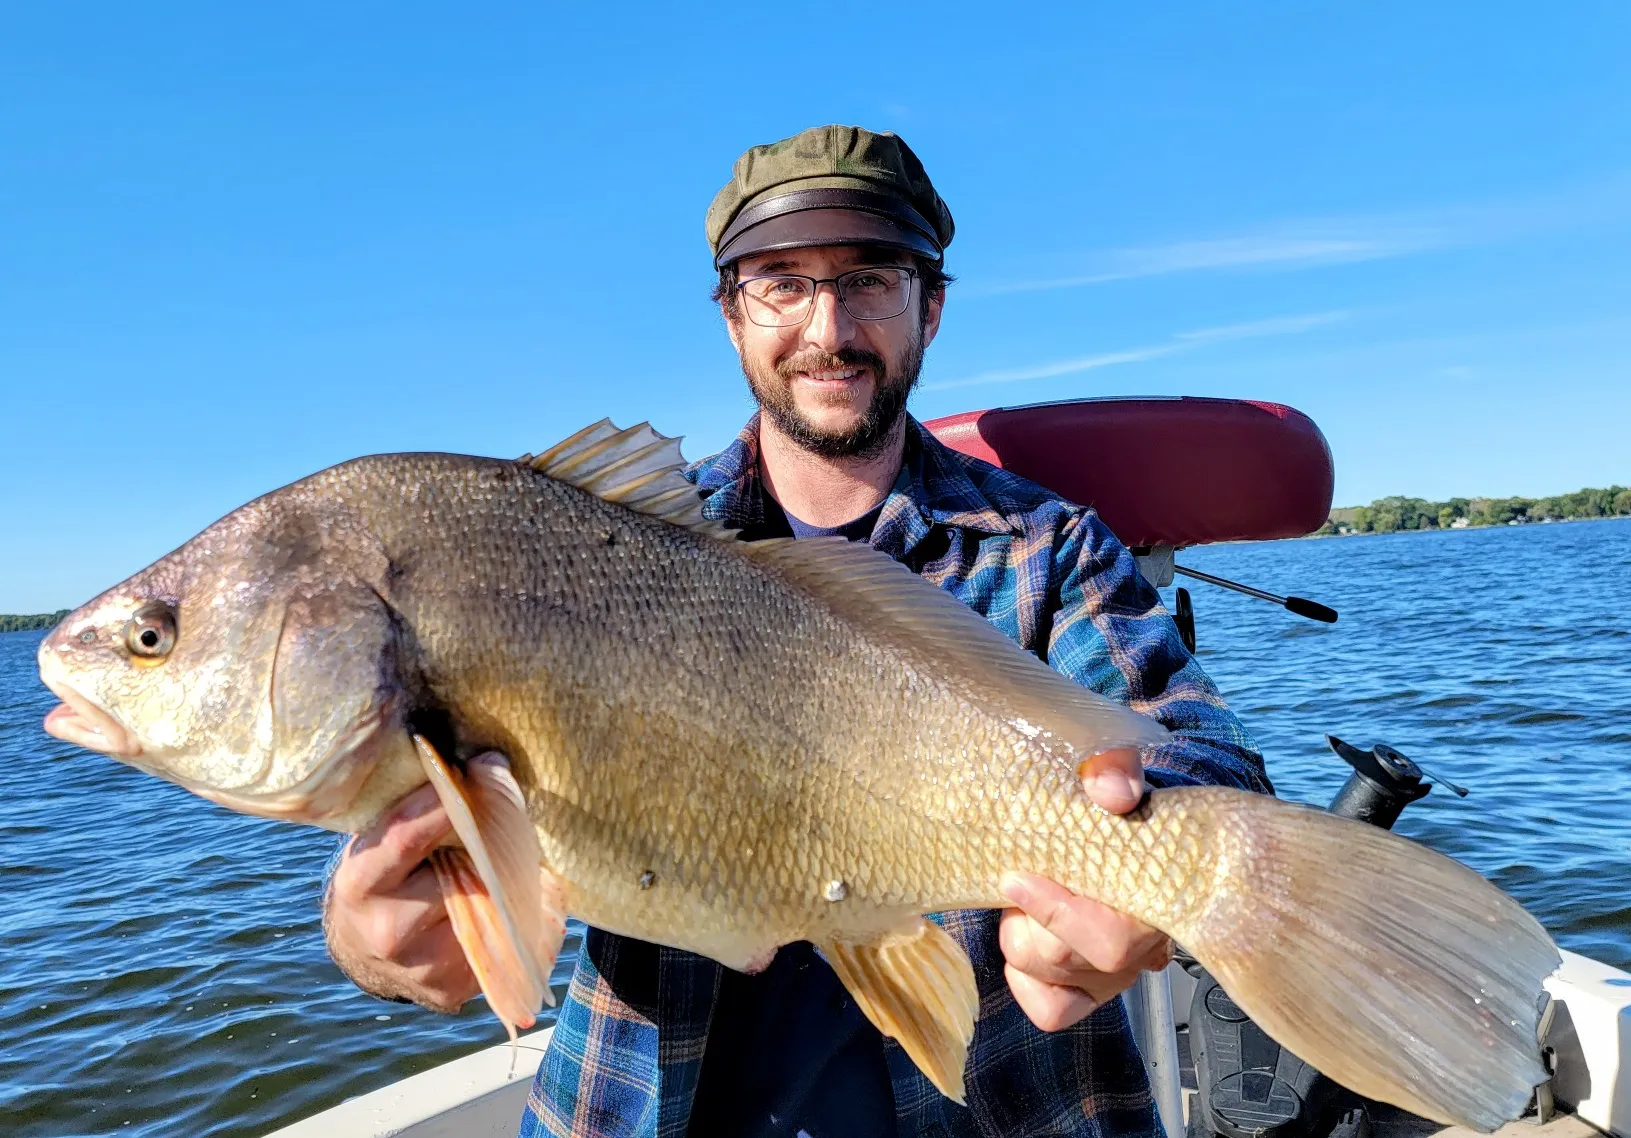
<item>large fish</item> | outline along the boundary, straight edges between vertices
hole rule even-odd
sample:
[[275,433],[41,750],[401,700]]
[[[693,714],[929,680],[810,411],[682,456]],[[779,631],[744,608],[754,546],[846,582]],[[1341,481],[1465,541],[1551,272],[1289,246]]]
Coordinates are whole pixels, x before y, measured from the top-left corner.
[[[1278,1042],[1361,1094],[1485,1132],[1520,1114],[1545,1074],[1536,1038],[1542,982],[1560,960],[1546,932],[1512,900],[1460,863],[1377,829],[1259,795],[1219,788],[1157,790],[1130,816],[1103,814],[1084,795],[1077,768],[1095,752],[1161,742],[1163,728],[1062,678],[947,594],[883,556],[840,539],[742,543],[702,516],[674,440],[600,423],[536,458],[508,461],[439,454],[386,454],[347,462],[257,499],[67,617],[39,647],[41,676],[61,700],[46,729],[241,811],[355,832],[429,778],[449,808],[460,843],[433,856],[456,931],[493,1009],[509,1027],[533,1023],[567,916],[752,971],[788,941],[813,941],[878,1029],[896,1038],[940,1090],[958,1100],[979,1004],[968,958],[924,913],[1005,905],[998,879],[1008,869],[1041,874],[1148,922],[1182,943]],[[465,760],[489,748],[504,752],[512,766]]]

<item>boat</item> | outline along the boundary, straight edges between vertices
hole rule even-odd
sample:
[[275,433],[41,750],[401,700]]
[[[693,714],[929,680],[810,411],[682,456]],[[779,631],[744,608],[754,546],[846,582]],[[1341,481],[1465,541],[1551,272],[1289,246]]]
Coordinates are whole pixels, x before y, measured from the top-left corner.
[[[1553,1003],[1543,1042],[1552,1078],[1548,1103],[1498,1132],[1501,1138],[1631,1138],[1631,974],[1566,951],[1561,969],[1547,984]],[[352,1099],[269,1134],[265,1138],[514,1138],[533,1077],[542,1060],[552,1029],[546,1027],[522,1035],[514,1051],[508,1043],[487,1048]],[[1126,997],[1155,1094],[1166,1138],[1199,1138],[1189,1126],[1198,1089],[1189,1056],[1190,1025],[1188,1012],[1196,981],[1176,964],[1157,977],[1146,976]],[[1376,1138],[1470,1138],[1472,1132],[1438,1125],[1390,1108],[1372,1111],[1370,1131]],[[1256,1132],[1268,1136],[1279,1132],[1266,1127]]]
[[[1107,398],[974,411],[925,423],[946,444],[1047,486],[1070,500],[1093,506],[1135,556],[1146,579],[1163,588],[1182,575],[1266,599],[1301,617],[1334,622],[1338,614],[1318,603],[1203,574],[1177,564],[1179,551],[1204,543],[1302,537],[1324,524],[1332,503],[1334,468],[1329,447],[1314,421],[1289,406],[1248,400]],[[1150,1077],[1165,1138],[1298,1138],[1302,1135],[1395,1138],[1466,1134],[1379,1104],[1344,1104],[1335,1124],[1324,1114],[1315,1130],[1311,1113],[1321,1076],[1262,1036],[1196,965],[1181,958],[1161,973],[1147,974],[1123,997]],[[1549,980],[1539,1039],[1551,1080],[1538,1089],[1527,1116],[1500,1131],[1509,1138],[1582,1138],[1599,1134],[1631,1138],[1631,973],[1564,951],[1562,968]],[[510,1043],[487,1048],[340,1104],[265,1136],[280,1138],[512,1138],[552,1029],[546,1026]],[[1390,746],[1359,748],[1332,738],[1331,747],[1355,769],[1332,802],[1335,810],[1389,827],[1406,805],[1426,794],[1432,778]],[[1193,614],[1186,589],[1179,587],[1173,613],[1187,645],[1194,648]]]

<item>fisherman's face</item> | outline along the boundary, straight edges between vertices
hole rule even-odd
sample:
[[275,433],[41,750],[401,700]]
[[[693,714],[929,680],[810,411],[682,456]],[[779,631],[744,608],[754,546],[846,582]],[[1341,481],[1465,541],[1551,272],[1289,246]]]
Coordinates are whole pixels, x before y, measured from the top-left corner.
[[[886,447],[919,374],[923,353],[939,328],[942,299],[925,299],[920,281],[914,279],[905,312],[885,320],[857,320],[840,304],[833,284],[820,285],[804,322],[788,327],[764,327],[750,319],[744,309],[749,300],[739,297],[738,316],[726,322],[751,389],[764,414],[797,446],[824,457],[869,457]],[[872,265],[912,267],[910,258],[891,250],[851,246],[836,246],[778,251],[746,257],[738,263],[738,279],[776,274],[794,274],[820,280]]]

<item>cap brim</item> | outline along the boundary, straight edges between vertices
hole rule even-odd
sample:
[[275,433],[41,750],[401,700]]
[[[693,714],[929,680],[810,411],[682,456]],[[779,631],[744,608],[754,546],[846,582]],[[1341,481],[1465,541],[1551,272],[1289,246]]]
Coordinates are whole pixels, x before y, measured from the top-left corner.
[[881,245],[923,255],[938,263],[944,254],[939,247],[919,232],[886,216],[862,210],[835,208],[818,208],[778,214],[730,236],[714,259],[718,268],[747,256],[791,248],[845,245]]

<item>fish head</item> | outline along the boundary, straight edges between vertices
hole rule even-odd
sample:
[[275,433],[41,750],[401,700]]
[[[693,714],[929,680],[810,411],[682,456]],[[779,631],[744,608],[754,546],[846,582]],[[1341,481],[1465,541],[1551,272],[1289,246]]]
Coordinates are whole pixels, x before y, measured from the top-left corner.
[[405,739],[393,613],[368,575],[384,557],[357,540],[357,527],[268,497],[232,513],[175,551],[67,615],[39,646],[40,678],[63,703],[47,715],[44,729],[57,738],[103,753],[241,812],[325,825],[346,810],[382,755],[383,743]]

